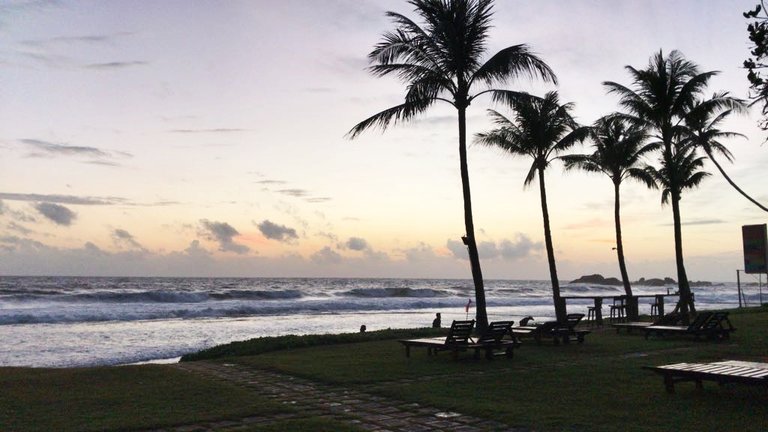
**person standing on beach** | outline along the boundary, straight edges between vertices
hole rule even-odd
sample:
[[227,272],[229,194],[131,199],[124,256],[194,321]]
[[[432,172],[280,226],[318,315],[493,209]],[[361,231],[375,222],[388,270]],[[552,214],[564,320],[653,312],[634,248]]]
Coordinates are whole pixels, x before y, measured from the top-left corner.
[[436,313],[436,318],[433,320],[432,325],[433,328],[440,328],[441,326],[441,313]]

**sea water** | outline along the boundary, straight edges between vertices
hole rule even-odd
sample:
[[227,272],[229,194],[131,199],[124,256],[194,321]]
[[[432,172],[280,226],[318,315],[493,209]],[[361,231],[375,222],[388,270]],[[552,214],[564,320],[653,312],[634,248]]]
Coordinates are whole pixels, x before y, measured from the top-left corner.
[[[114,278],[92,277],[0,277],[0,366],[64,367],[120,364],[169,359],[227,342],[267,336],[356,332],[364,324],[369,331],[390,328],[430,327],[436,313],[441,313],[444,327],[455,319],[474,318],[474,292],[472,280],[425,279],[241,278]],[[554,317],[550,282],[530,280],[488,280],[485,285],[489,319],[516,319],[530,315],[538,319]],[[693,288],[698,308],[707,309],[738,306],[737,288],[733,283],[716,284]],[[562,295],[622,295],[623,287],[565,283],[561,288]],[[634,294],[656,294],[676,291],[676,286],[649,287],[633,286]],[[590,300],[568,300],[568,312],[585,312]],[[747,302],[759,303],[757,288],[752,286],[747,292]],[[651,302],[647,299],[640,302],[641,313],[647,313]]]

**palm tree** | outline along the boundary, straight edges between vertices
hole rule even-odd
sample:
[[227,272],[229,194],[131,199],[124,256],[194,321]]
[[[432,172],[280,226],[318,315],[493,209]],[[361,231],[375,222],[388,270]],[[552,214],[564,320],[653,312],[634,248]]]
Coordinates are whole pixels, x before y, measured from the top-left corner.
[[623,180],[628,179],[636,180],[651,188],[657,187],[653,177],[648,171],[646,166],[641,167],[640,163],[643,156],[659,148],[658,143],[645,144],[647,136],[642,127],[633,124],[618,116],[610,115],[601,118],[591,127],[589,136],[594,145],[594,153],[586,155],[581,154],[562,156],[566,170],[576,169],[605,174],[612,180],[614,188],[614,214],[616,237],[616,248],[620,271],[626,295],[632,297],[632,291],[625,263],[620,217],[620,186]]
[[489,110],[492,120],[498,128],[486,133],[476,135],[476,143],[498,147],[514,155],[530,156],[533,160],[523,185],[528,187],[538,175],[545,239],[556,314],[558,321],[564,321],[566,315],[565,304],[561,300],[547,203],[544,171],[558,155],[587,137],[588,129],[577,124],[570,113],[574,104],[560,104],[557,92],[549,92],[542,98],[522,93],[506,92],[505,98],[514,114],[512,120],[496,111]]
[[[661,144],[662,170],[683,169],[680,159],[693,151],[684,145],[682,125],[686,116],[694,105],[696,100],[705,90],[709,80],[719,72],[714,71],[700,72],[696,64],[685,59],[681,53],[675,50],[665,57],[661,51],[654,55],[645,69],[638,70],[629,65],[625,67],[632,77],[633,89],[611,81],[602,83],[608,88],[608,92],[616,94],[620,97],[620,104],[627,112],[624,117],[642,124],[652,131]],[[680,221],[680,194],[684,188],[680,182],[684,178],[681,174],[670,172],[666,177],[670,183],[666,189],[665,199],[671,198],[671,205],[673,213],[676,263],[680,297],[677,308],[687,321],[688,310],[695,311],[689,283],[686,275],[682,250],[682,235]],[[714,98],[710,103],[726,108],[731,102],[730,98]]]
[[[703,179],[711,174],[702,170],[704,158],[697,155],[695,146],[690,144],[679,144],[676,150],[671,157],[664,155],[660,158],[661,169],[650,168],[649,172],[661,187],[662,191],[661,204],[671,203],[679,202],[683,191],[697,187]],[[678,203],[678,210],[673,212],[673,222],[675,229],[676,254],[678,258],[678,277],[687,282],[687,276],[681,262],[682,258],[682,237],[680,212]],[[675,310],[687,317],[689,307],[691,312],[695,314],[695,306],[689,289],[689,301],[684,301],[681,283],[681,299]]]
[[728,97],[727,93],[714,95],[712,99],[704,101],[697,101],[694,108],[689,112],[685,119],[685,134],[688,140],[705,152],[710,160],[717,168],[730,185],[746,198],[764,211],[768,211],[768,208],[757,201],[745,192],[727,175],[722,167],[715,158],[715,154],[721,155],[732,163],[733,159],[732,153],[719,140],[736,137],[747,137],[738,133],[719,130],[719,124],[732,113],[746,110],[746,106],[743,101],[733,98],[729,109],[723,109],[718,103],[709,103],[713,100],[717,101]]
[[[489,87],[495,84],[503,84],[521,76],[537,77],[556,84],[556,78],[549,66],[531,52],[525,44],[507,47],[483,62],[492,14],[492,0],[409,0],[424,23],[422,27],[399,13],[386,12],[396,26],[395,30],[384,34],[382,40],[368,56],[373,65],[369,69],[373,75],[380,77],[393,74],[408,85],[404,102],[373,115],[354,126],[348,135],[353,138],[369,128],[378,127],[385,130],[391,123],[411,120],[438,102],[445,102],[456,108],[458,115],[458,143],[464,207],[465,235],[462,239],[467,247],[475,290],[478,327],[482,330],[488,325],[483,280],[475,236],[472,212],[466,145],[466,109],[474,99],[482,94],[498,92]],[[484,87],[481,91],[473,93],[476,87]]]

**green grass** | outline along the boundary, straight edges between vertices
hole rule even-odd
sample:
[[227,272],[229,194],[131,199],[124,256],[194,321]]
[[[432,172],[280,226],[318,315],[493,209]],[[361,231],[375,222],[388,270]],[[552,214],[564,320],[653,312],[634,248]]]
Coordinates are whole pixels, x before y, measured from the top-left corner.
[[[412,349],[411,359],[405,358],[403,348],[393,340],[287,350],[232,360],[240,363],[283,372],[333,384],[339,384],[399,399],[499,420],[512,425],[531,427],[536,430],[654,431],[675,429],[682,431],[723,430],[768,431],[768,393],[767,389],[736,385],[720,386],[705,382],[705,391],[697,391],[692,383],[678,383],[676,396],[666,394],[660,377],[641,367],[677,362],[716,361],[724,359],[739,359],[768,362],[768,311],[764,309],[731,313],[731,320],[738,329],[729,341],[713,342],[671,337],[645,340],[641,333],[617,335],[612,329],[604,329],[588,336],[586,344],[562,346],[526,344],[518,350],[513,360],[476,361],[467,353],[454,362],[447,353],[428,358],[424,349]],[[416,377],[428,378],[410,382],[401,380]]]
[[147,365],[125,367],[60,369],[0,368],[0,431],[118,431],[232,418],[249,415],[268,415],[284,411],[288,409],[238,387],[200,378],[168,366]]

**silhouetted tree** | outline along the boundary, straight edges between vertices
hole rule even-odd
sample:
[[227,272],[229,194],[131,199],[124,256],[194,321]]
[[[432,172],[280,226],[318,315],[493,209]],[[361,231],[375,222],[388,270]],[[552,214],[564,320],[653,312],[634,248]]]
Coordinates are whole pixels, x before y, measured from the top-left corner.
[[529,156],[534,160],[524,181],[524,186],[529,186],[538,175],[544,229],[544,233],[557,320],[564,321],[566,314],[565,305],[561,300],[547,202],[544,172],[551,162],[561,153],[587,137],[588,128],[579,126],[570,114],[574,104],[560,104],[557,92],[549,92],[542,98],[522,93],[506,92],[504,99],[514,113],[511,119],[494,110],[489,110],[492,120],[498,128],[486,133],[476,134],[476,143],[498,147],[514,155]]
[[[458,115],[458,145],[464,206],[465,234],[463,240],[467,247],[474,284],[478,327],[482,330],[488,325],[483,280],[474,229],[466,148],[466,109],[475,98],[482,94],[495,92],[490,86],[505,83],[520,76],[539,77],[546,81],[556,82],[556,78],[549,66],[530,52],[525,44],[507,47],[483,62],[492,14],[492,2],[488,0],[409,0],[424,24],[419,25],[406,16],[392,12],[386,12],[396,26],[395,30],[384,34],[383,38],[369,55],[369,59],[373,64],[369,69],[373,75],[381,77],[392,74],[408,85],[404,103],[380,112],[357,124],[348,134],[353,138],[371,127],[387,128],[392,123],[411,120],[438,102],[445,102],[456,108]],[[480,86],[481,91],[473,93]]]
[[641,162],[643,156],[659,148],[659,143],[645,143],[647,136],[643,128],[618,116],[611,115],[600,118],[590,129],[589,137],[593,144],[594,151],[590,154],[583,154],[562,156],[566,170],[575,169],[605,174],[611,179],[614,187],[614,212],[616,243],[616,247],[620,271],[626,295],[633,296],[625,261],[622,237],[620,213],[620,186],[623,180],[628,179],[636,180],[651,188],[657,187],[653,177],[648,171],[647,165]]
[[[703,177],[693,175],[690,169],[699,167],[694,147],[685,144],[683,124],[686,116],[704,91],[710,78],[716,75],[717,71],[699,72],[696,64],[685,59],[681,53],[674,50],[665,58],[661,50],[651,58],[647,67],[639,70],[629,66],[624,67],[632,77],[633,89],[611,81],[602,83],[608,88],[609,93],[616,93],[620,98],[620,104],[627,112],[624,116],[630,120],[644,125],[661,142],[661,168],[656,176],[657,181],[665,180],[662,196],[662,203],[669,202],[672,206],[675,244],[675,253],[680,299],[677,308],[687,321],[689,311],[696,312],[684,264],[679,200],[683,190],[697,185]],[[714,97],[709,103],[728,106],[730,100]],[[674,170],[684,170],[679,173]]]
[[[745,104],[741,100],[728,97],[727,93],[723,93],[705,101],[697,101],[693,109],[686,115],[684,125],[684,132],[687,139],[696,146],[704,151],[730,185],[746,198],[764,211],[768,211],[766,207],[750,196],[745,192],[727,175],[722,167],[715,158],[715,154],[721,155],[732,162],[733,156],[726,146],[719,141],[726,138],[740,137],[747,138],[743,135],[738,133],[723,131],[718,128],[720,123],[735,111],[742,111],[746,109]],[[727,108],[722,106],[722,101],[729,101]]]
[[768,130],[768,91],[768,83],[761,75],[760,69],[764,69],[768,66],[765,62],[768,57],[768,11],[766,11],[764,1],[762,0],[754,9],[743,13],[743,17],[754,20],[747,27],[749,39],[752,43],[752,47],[750,54],[753,56],[744,61],[743,65],[748,71],[747,77],[750,83],[752,105],[759,104],[763,105],[761,108],[764,118],[758,123],[762,130]]

